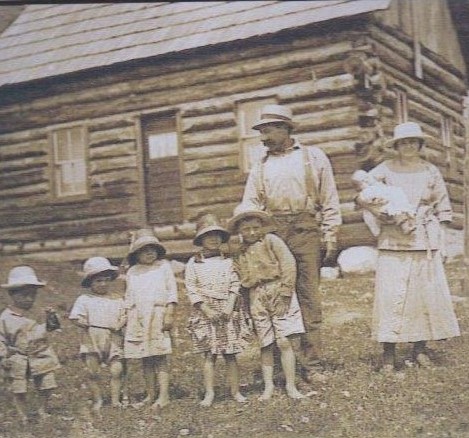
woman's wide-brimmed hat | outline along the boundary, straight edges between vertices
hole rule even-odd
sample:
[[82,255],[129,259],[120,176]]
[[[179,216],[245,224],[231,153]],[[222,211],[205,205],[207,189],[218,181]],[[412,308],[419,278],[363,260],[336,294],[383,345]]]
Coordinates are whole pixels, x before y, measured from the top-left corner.
[[268,226],[273,224],[272,217],[268,213],[253,206],[248,204],[239,204],[235,209],[233,213],[233,217],[229,220],[227,225],[228,231],[232,234],[237,232],[239,222],[244,219],[249,218],[256,218],[260,219],[264,226]]
[[35,285],[33,286],[42,287],[48,284],[39,280],[33,268],[29,266],[25,265],[23,266],[18,266],[11,269],[8,276],[8,283],[2,284],[1,287],[3,288],[12,290],[26,286]]
[[166,249],[160,242],[151,229],[141,229],[136,231],[133,235],[128,254],[128,261],[131,266],[136,263],[136,253],[141,249],[146,246],[152,246],[156,248],[158,252],[159,257],[163,257],[166,253]]
[[206,214],[199,219],[196,226],[196,234],[193,240],[194,245],[198,246],[202,246],[202,239],[205,234],[209,232],[215,231],[219,232],[222,238],[222,242],[225,243],[230,239],[230,233],[223,227],[222,227],[216,215],[210,213]]
[[286,124],[293,129],[298,125],[292,120],[292,111],[288,108],[284,106],[280,105],[272,104],[268,104],[262,108],[259,120],[251,128],[258,131],[262,126],[273,123],[277,123],[281,122]]
[[393,138],[385,142],[386,147],[393,146],[394,148],[396,142],[400,140],[410,138],[414,138],[419,139],[425,141],[436,141],[434,137],[424,134],[419,124],[414,122],[407,122],[396,125],[394,129]]
[[108,259],[104,257],[99,256],[93,257],[86,260],[83,266],[83,275],[84,277],[81,283],[82,287],[89,287],[91,283],[91,280],[95,275],[106,272],[112,273],[111,274],[114,279],[118,277],[118,267],[112,265]]

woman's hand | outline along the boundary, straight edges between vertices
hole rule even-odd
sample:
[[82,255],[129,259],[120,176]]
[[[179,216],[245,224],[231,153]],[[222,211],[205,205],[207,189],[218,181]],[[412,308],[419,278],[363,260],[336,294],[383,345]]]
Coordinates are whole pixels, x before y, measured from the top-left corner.
[[228,321],[231,317],[234,309],[234,305],[231,303],[227,303],[222,313],[221,317],[224,321]]

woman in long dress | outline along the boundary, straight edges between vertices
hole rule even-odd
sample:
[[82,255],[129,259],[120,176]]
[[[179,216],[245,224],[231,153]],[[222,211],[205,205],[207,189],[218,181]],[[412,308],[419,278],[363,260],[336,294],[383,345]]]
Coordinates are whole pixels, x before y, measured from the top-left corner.
[[450,293],[443,265],[444,249],[444,228],[440,225],[449,223],[452,218],[451,206],[443,178],[437,167],[421,158],[419,153],[428,137],[423,134],[418,123],[408,122],[395,126],[393,139],[389,141],[397,152],[396,158],[384,161],[370,172],[373,177],[386,184],[402,188],[415,209],[416,217],[416,229],[410,234],[404,234],[401,228],[383,215],[375,212],[379,223],[378,247],[379,253],[376,275],[372,330],[372,338],[383,344],[383,369],[388,370],[394,369],[396,343],[413,343],[413,359],[421,367],[431,366],[431,362],[426,352],[426,342],[432,340],[441,340],[461,335],[454,311]]

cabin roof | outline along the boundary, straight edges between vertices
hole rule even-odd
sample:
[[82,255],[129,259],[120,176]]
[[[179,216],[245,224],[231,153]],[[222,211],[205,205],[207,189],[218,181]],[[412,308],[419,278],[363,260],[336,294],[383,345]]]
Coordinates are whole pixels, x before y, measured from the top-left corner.
[[120,3],[80,4],[35,4],[26,6],[20,15],[0,36],[0,86],[16,84],[141,59],[274,33],[336,18],[351,16],[386,9],[392,0],[328,0],[324,1],[250,1]]

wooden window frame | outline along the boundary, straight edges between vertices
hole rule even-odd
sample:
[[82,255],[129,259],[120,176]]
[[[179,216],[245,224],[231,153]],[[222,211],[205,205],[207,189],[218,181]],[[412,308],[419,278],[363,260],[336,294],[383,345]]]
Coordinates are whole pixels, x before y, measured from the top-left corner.
[[400,88],[396,88],[395,91],[396,95],[395,106],[395,113],[396,123],[399,124],[404,123],[408,121],[408,95],[406,90]]
[[[69,124],[51,127],[48,132],[48,136],[50,155],[50,175],[51,196],[55,203],[65,203],[90,199],[91,195],[89,165],[89,139],[88,126],[83,123],[75,124]],[[56,158],[57,151],[56,147],[55,136],[58,131],[75,129],[80,127],[83,141],[83,162],[85,170],[85,193],[63,194],[59,194],[59,188],[56,180],[58,164]]]
[[458,170],[457,159],[455,152],[454,125],[454,120],[452,117],[441,114],[441,138],[445,156],[445,165],[448,171],[448,174],[452,176],[456,175]]
[[249,173],[253,163],[248,163],[248,159],[245,145],[256,138],[259,145],[261,142],[259,134],[249,134],[250,128],[244,125],[245,119],[242,115],[243,111],[242,106],[246,104],[251,104],[255,102],[259,102],[259,109],[268,104],[278,104],[278,97],[275,95],[265,96],[240,100],[236,101],[236,117],[238,128],[239,156],[239,167],[242,173],[246,175]]

